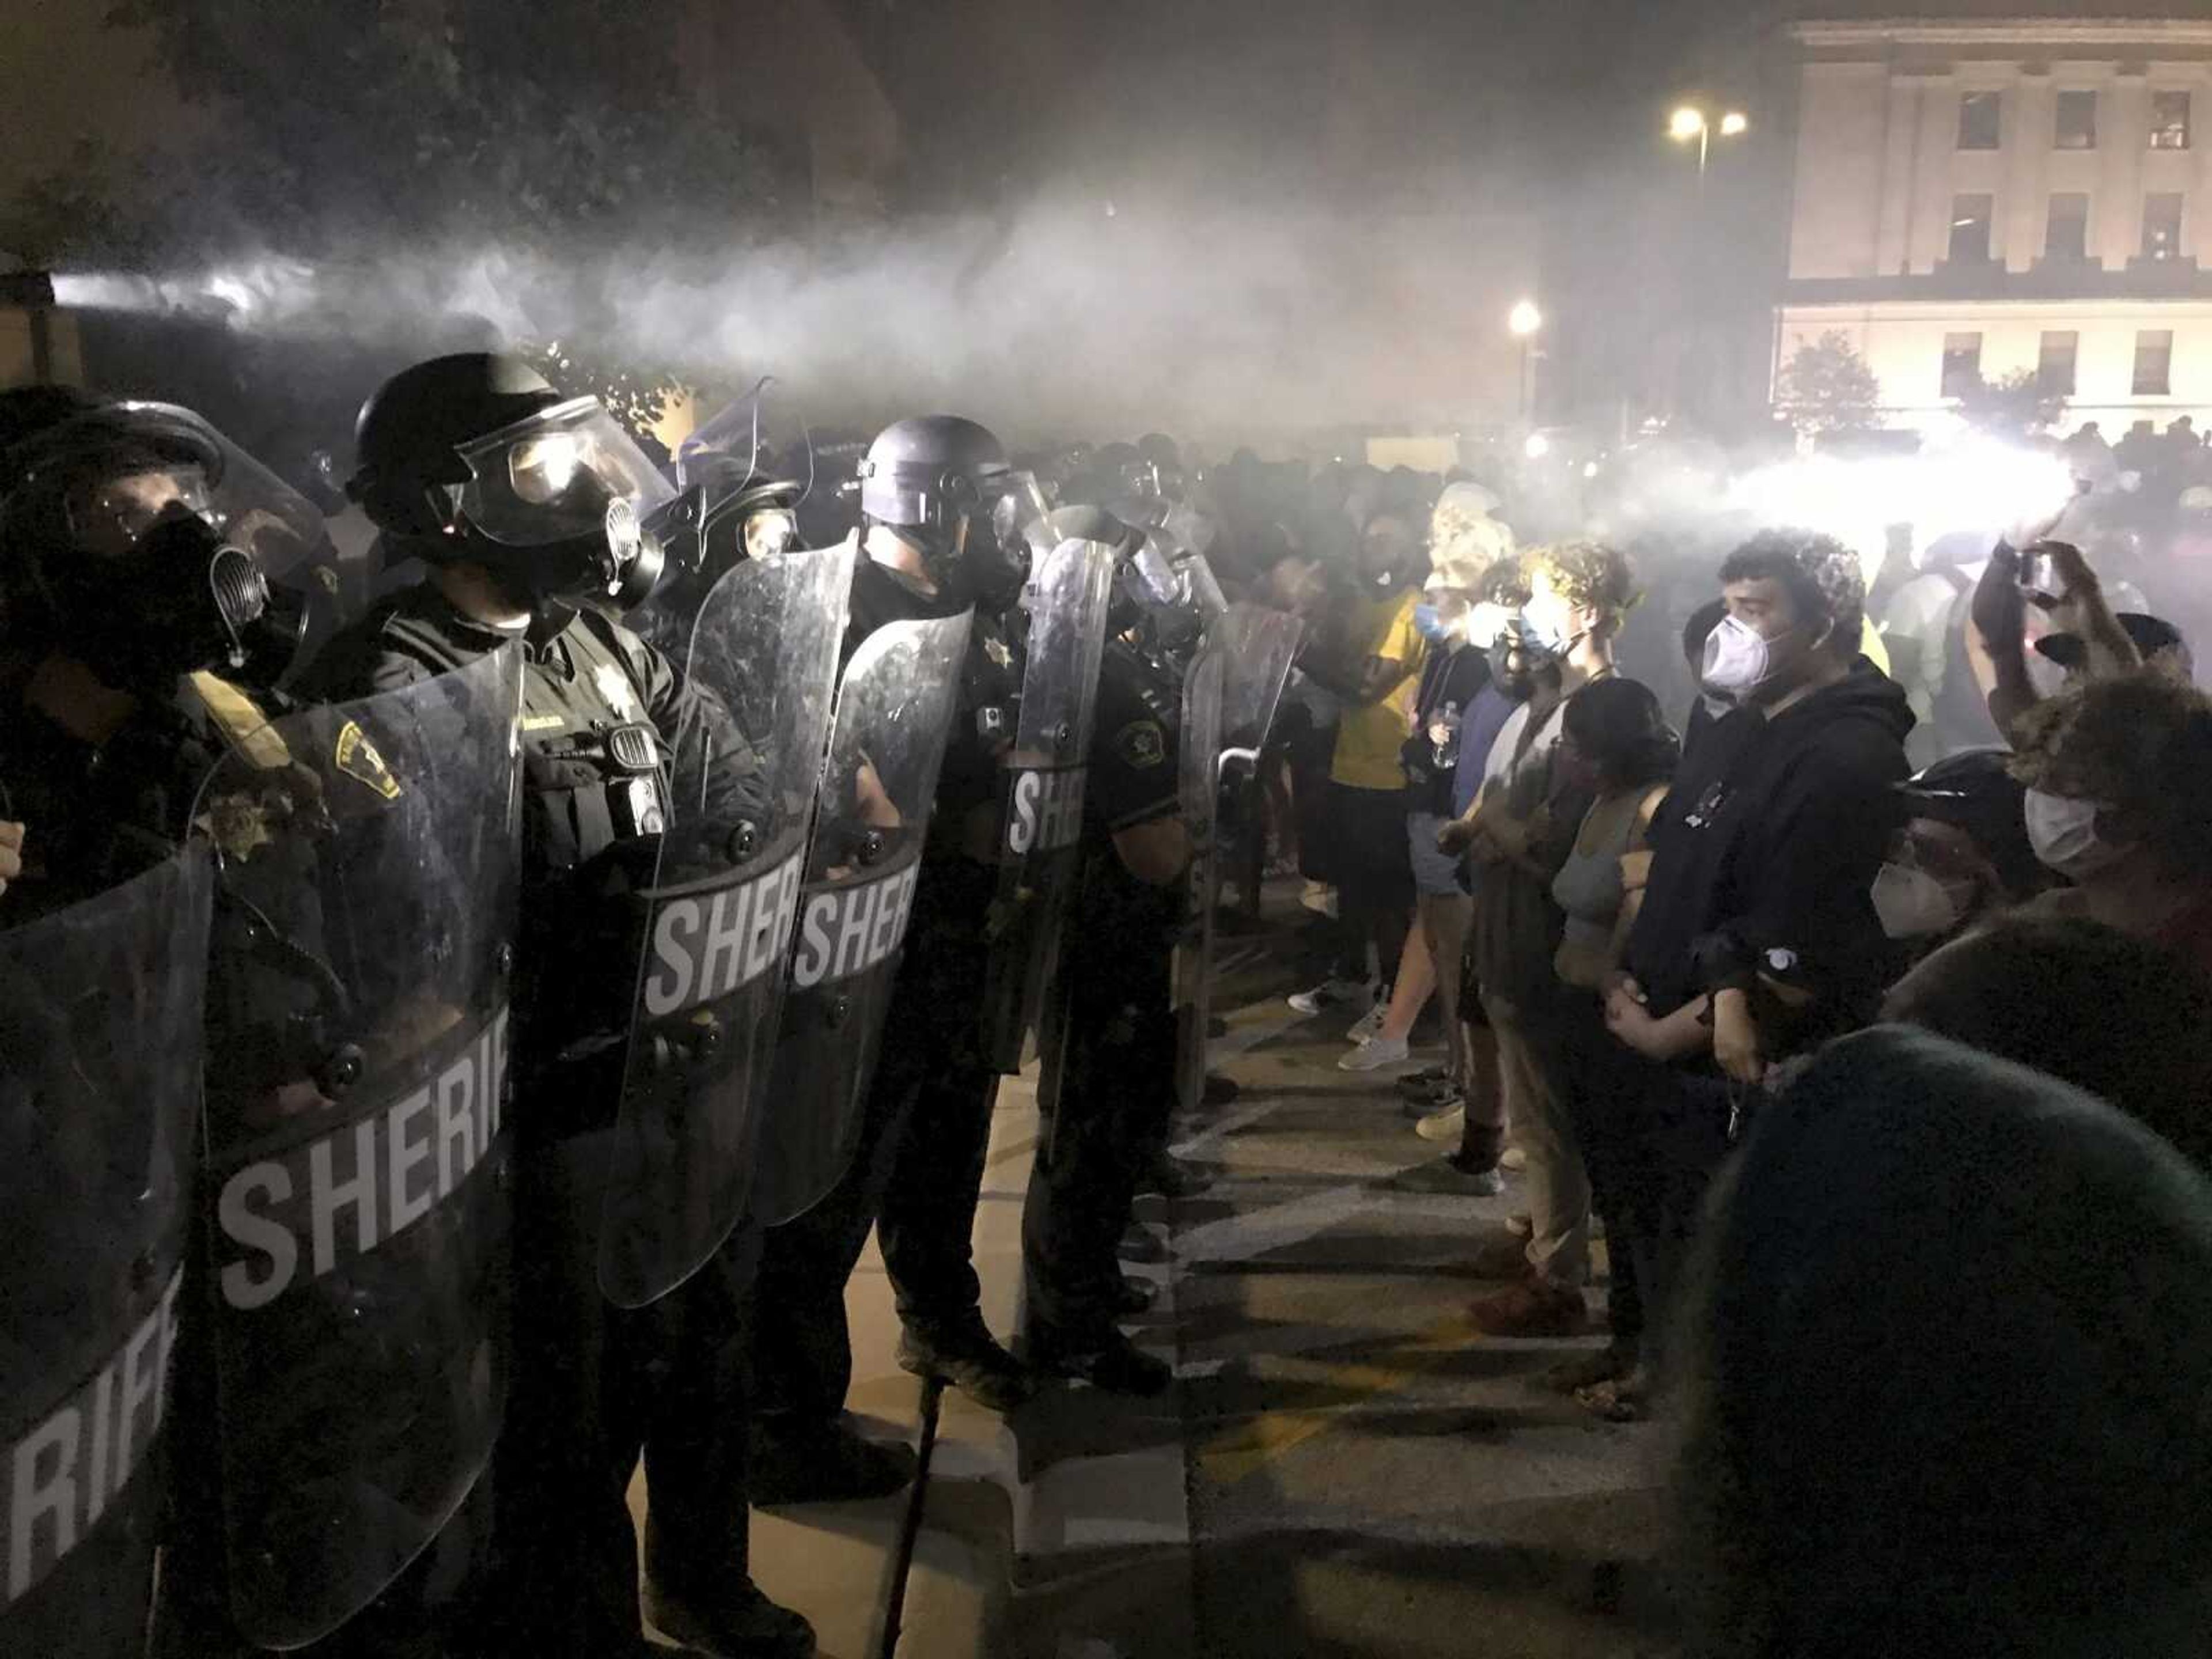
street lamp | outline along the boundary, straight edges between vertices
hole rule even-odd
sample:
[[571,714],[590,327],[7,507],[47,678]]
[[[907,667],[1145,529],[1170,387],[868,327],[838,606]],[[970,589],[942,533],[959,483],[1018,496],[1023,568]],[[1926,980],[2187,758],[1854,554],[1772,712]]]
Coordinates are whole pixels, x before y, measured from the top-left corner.
[[1686,143],[1694,141],[1698,146],[1699,179],[1703,179],[1708,164],[1710,145],[1716,126],[1721,137],[1737,137],[1748,131],[1748,117],[1740,111],[1725,112],[1715,121],[1704,109],[1692,106],[1685,106],[1675,110],[1670,118],[1669,135],[1675,142]]
[[1533,406],[1533,347],[1534,337],[1541,331],[1545,320],[1541,311],[1533,300],[1525,298],[1514,304],[1507,319],[1509,332],[1521,342],[1520,390],[1521,416],[1524,425],[1530,420]]

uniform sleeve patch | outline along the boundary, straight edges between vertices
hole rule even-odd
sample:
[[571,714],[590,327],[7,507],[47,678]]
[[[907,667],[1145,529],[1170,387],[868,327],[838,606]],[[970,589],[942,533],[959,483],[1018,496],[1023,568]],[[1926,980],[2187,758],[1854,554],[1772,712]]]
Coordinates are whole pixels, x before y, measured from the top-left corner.
[[1115,750],[1122,761],[1133,769],[1147,769],[1161,764],[1165,757],[1164,735],[1160,724],[1150,720],[1140,720],[1123,726],[1114,738]]
[[338,734],[333,754],[333,763],[338,770],[367,786],[386,800],[398,799],[402,793],[401,787],[357,722],[348,720]]

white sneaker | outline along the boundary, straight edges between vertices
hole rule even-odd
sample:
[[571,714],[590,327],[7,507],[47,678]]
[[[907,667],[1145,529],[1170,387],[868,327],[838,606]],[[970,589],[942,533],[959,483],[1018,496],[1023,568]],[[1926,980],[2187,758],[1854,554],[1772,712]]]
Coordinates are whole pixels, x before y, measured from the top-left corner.
[[1346,1037],[1348,1042],[1364,1045],[1380,1032],[1388,1015],[1388,1005],[1379,1001],[1346,1030]]
[[1389,1038],[1379,1035],[1338,1060],[1338,1069],[1356,1073],[1387,1069],[1407,1063],[1410,1056],[1408,1042],[1403,1038]]
[[1315,987],[1290,995],[1286,1000],[1294,1011],[1309,1016],[1319,1014],[1328,1009],[1352,1000],[1366,993],[1368,987],[1358,981],[1333,977]]
[[1425,1139],[1435,1142],[1450,1144],[1462,1140],[1465,1122],[1465,1106],[1461,1104],[1426,1115],[1414,1125],[1417,1133]]
[[1335,890],[1328,884],[1308,878],[1303,884],[1300,895],[1300,904],[1310,911],[1334,918],[1337,911]]

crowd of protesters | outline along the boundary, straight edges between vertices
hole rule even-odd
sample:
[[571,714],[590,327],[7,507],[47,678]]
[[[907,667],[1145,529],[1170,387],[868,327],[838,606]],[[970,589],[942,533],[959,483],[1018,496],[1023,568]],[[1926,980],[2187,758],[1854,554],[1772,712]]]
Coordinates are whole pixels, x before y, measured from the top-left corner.
[[[2118,526],[2057,541],[2050,525],[1957,538],[1868,575],[1860,552],[1810,530],[1759,527],[1709,557],[1573,539],[1521,545],[1502,494],[1466,477],[1262,466],[1243,458],[1209,478],[1224,580],[1302,613],[1309,639],[1262,767],[1274,873],[1302,876],[1315,936],[1299,1013],[1352,1015],[1343,1069],[1389,1081],[1444,1153],[1394,1183],[1421,1192],[1514,1195],[1505,1230],[1468,1239],[1472,1271],[1495,1282],[1468,1310],[1485,1334],[1563,1338],[1585,1330],[1595,1237],[1605,1240],[1607,1343],[1574,1350],[1547,1378],[1601,1417],[1678,1419],[1678,1492],[1706,1650],[1741,1653],[2201,1651],[2212,1516],[2195,1493],[2212,1451],[2212,700],[2194,688],[2187,637],[2148,596],[2193,592],[2192,574]],[[2180,433],[2142,465],[2185,514],[2212,455]]]

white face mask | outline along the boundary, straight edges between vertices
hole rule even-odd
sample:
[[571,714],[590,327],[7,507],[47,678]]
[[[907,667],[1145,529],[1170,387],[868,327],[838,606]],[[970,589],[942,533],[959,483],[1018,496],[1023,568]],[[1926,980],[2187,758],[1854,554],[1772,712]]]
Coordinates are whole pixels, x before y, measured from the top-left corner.
[[1706,689],[1721,696],[1741,698],[1755,690],[1769,678],[1773,669],[1768,641],[1753,628],[1732,615],[1723,615],[1705,641],[1701,680]]
[[1886,935],[1895,941],[1943,935],[1957,928],[1966,920],[1966,907],[1951,889],[1928,872],[1886,861],[1871,889],[1872,902]]
[[2124,855],[2126,848],[2115,847],[2099,837],[2095,827],[2100,805],[2094,800],[2057,795],[2030,787],[2025,793],[2025,823],[2032,848],[2039,861],[2056,872],[2076,879],[2105,869]]

